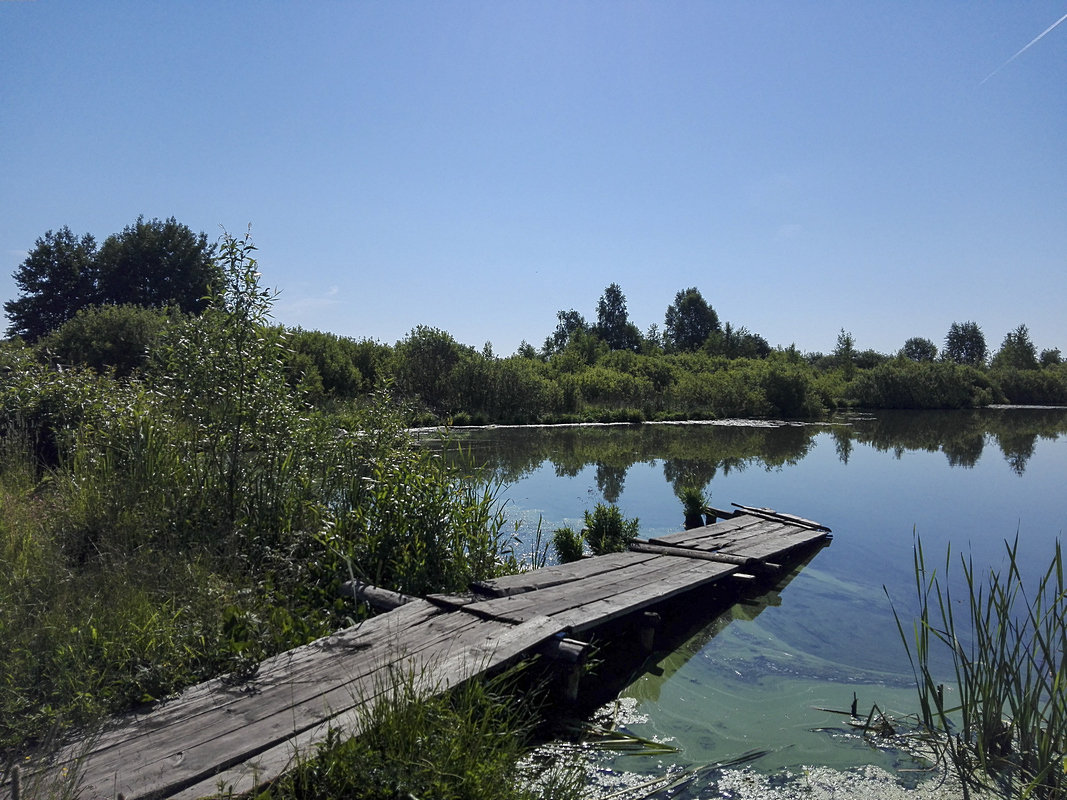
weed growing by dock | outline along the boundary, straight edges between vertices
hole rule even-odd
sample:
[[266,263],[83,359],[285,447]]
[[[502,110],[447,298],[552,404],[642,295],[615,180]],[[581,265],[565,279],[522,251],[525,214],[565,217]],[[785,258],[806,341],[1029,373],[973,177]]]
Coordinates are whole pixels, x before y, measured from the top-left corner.
[[537,721],[536,708],[529,694],[514,691],[515,670],[492,679],[470,680],[448,693],[434,695],[419,688],[418,676],[397,673],[374,707],[359,738],[346,739],[334,728],[313,755],[258,796],[256,800],[294,800],[311,797],[346,797],[364,800],[392,800],[399,797],[431,797],[440,800],[567,800],[581,796],[583,774],[564,765],[527,763],[524,770],[515,767],[527,751]]

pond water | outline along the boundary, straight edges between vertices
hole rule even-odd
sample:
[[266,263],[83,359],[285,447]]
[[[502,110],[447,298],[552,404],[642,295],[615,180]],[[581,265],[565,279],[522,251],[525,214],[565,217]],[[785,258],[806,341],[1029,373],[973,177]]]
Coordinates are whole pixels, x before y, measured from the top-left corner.
[[[594,773],[606,776],[651,774],[727,761],[756,750],[767,752],[748,766],[763,775],[797,775],[814,766],[850,771],[876,764],[907,784],[917,763],[899,748],[873,745],[849,730],[842,717],[819,709],[848,710],[855,692],[861,713],[874,706],[901,716],[917,711],[912,671],[894,621],[890,597],[906,621],[914,612],[913,549],[918,536],[929,561],[943,567],[946,548],[970,555],[977,566],[998,568],[1006,563],[1005,541],[1017,538],[1023,573],[1040,574],[1067,522],[1067,409],[1003,408],[969,412],[898,412],[844,416],[827,423],[798,425],[736,421],[713,424],[478,429],[456,432],[466,448],[506,483],[500,498],[528,546],[540,521],[544,533],[565,525],[581,529],[583,512],[602,502],[616,503],[625,517],[639,517],[642,538],[680,530],[683,516],[675,492],[683,485],[703,486],[713,506],[728,509],[731,503],[769,507],[819,521],[834,530],[834,540],[778,590],[712,620],[676,651],[656,654],[643,673],[624,690],[618,708],[625,729],[641,737],[669,742],[674,750],[641,756],[597,754]],[[949,577],[959,576],[958,558]]]

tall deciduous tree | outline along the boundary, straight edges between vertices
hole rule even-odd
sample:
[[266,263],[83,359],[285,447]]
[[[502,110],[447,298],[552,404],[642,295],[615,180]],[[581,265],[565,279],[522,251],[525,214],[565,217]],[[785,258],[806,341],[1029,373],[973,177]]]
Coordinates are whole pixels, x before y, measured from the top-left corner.
[[1061,351],[1057,348],[1049,348],[1041,351],[1039,358],[1039,361],[1042,367],[1055,366],[1063,362]]
[[597,319],[596,332],[608,345],[611,350],[638,350],[640,345],[640,331],[629,321],[625,297],[617,283],[612,283],[606,288],[597,305]]
[[146,222],[142,216],[120,233],[108,237],[101,246],[98,256],[99,292],[103,302],[115,304],[130,303],[143,306],[176,306],[185,312],[198,313],[205,308],[210,287],[220,282],[220,272],[213,259],[214,246],[209,244],[204,233],[197,234],[173,217],[163,221],[156,219]]
[[9,320],[8,334],[21,336],[32,341],[55,329],[73,317],[80,309],[97,302],[96,275],[97,248],[94,237],[88,234],[79,238],[66,225],[57,232],[49,231],[37,240],[33,249],[12,276],[20,291],[20,297],[5,302],[4,308]]
[[937,347],[931,340],[921,337],[912,337],[907,340],[901,350],[900,355],[917,362],[931,362],[935,360],[937,355]]
[[35,340],[73,318],[78,311],[92,305],[114,305],[131,304],[150,307],[172,306],[191,314],[204,310],[212,285],[222,285],[222,272],[214,259],[215,245],[209,245],[205,233],[196,234],[173,218],[146,222],[140,217],[120,233],[108,237],[98,250],[92,235],[77,237],[67,228],[44,234],[14,275],[21,296],[4,304],[10,323],[8,333]]
[[1000,368],[1008,367],[1018,369],[1037,369],[1039,365],[1036,349],[1030,337],[1026,324],[1021,324],[1015,329],[1007,333],[999,351],[995,354],[992,360],[992,366]]
[[694,286],[677,293],[673,304],[668,307],[665,316],[665,339],[672,349],[683,351],[690,351],[699,349],[711,334],[720,330],[718,315]]
[[988,351],[984,335],[977,323],[969,321],[962,323],[953,322],[946,337],[943,353],[945,360],[973,366],[982,366],[985,362]]
[[572,309],[568,311],[561,310],[557,312],[558,324],[553,334],[546,339],[543,349],[545,355],[562,352],[567,346],[578,334],[586,332],[588,328],[586,321],[580,313]]
[[837,364],[843,371],[845,380],[853,380],[855,369],[855,352],[854,339],[851,333],[846,331],[842,328],[839,333],[834,353],[834,357]]

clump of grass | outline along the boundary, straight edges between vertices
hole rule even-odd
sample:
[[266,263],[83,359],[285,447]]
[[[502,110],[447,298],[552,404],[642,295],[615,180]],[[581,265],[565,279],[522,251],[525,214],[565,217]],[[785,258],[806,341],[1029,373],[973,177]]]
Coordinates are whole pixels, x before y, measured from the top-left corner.
[[398,674],[374,707],[364,731],[356,738],[346,739],[334,728],[314,754],[260,795],[258,800],[286,800],[313,797],[345,797],[374,800],[414,797],[442,800],[565,800],[580,797],[580,774],[557,766],[516,766],[528,749],[536,721],[536,710],[512,688],[513,674],[489,680],[472,680],[445,694],[427,694],[413,674]]
[[678,490],[677,495],[683,506],[683,511],[685,519],[685,526],[687,530],[704,525],[704,511],[709,501],[703,490],[697,486],[684,486]]
[[570,563],[582,559],[584,552],[584,538],[582,532],[575,532],[571,527],[563,527],[553,531],[552,544],[560,563]]
[[[947,552],[943,577],[927,566],[920,540],[916,543],[914,567],[920,614],[910,638],[894,608],[900,634],[916,674],[922,716],[957,771],[967,798],[970,790],[994,781],[1006,797],[1064,798],[1067,788],[1067,598],[1062,553],[1058,540],[1048,567],[1028,593],[1019,569],[1017,541],[1006,544],[1008,563],[1006,570],[979,574],[970,558],[961,560],[968,596],[963,599],[964,615],[946,585],[951,561],[951,549]],[[959,694],[959,704],[947,704],[943,681],[935,675],[934,648],[939,643],[948,649]]]
[[637,537],[639,526],[639,518],[625,519],[617,506],[598,503],[593,512],[585,511],[584,516],[586,531],[585,537],[594,555],[601,555],[625,550],[628,544]]

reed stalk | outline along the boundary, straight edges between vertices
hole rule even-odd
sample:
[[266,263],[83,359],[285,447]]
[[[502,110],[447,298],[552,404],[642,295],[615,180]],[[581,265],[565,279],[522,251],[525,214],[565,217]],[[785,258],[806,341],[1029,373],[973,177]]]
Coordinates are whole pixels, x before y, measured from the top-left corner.
[[[953,554],[947,550],[943,575],[928,567],[920,539],[916,541],[914,566],[919,615],[909,631],[894,607],[897,626],[915,674],[923,723],[931,730],[960,777],[966,798],[974,788],[994,785],[1004,796],[1049,799],[1067,797],[1067,662],[1067,606],[1061,546],[1057,540],[1049,565],[1029,592],[1019,569],[1018,538],[1006,544],[1007,567],[980,571],[969,557],[960,559],[967,597],[958,603],[947,583]],[[949,685],[957,690],[958,702],[947,703],[944,677],[938,674],[937,651],[947,652],[952,668]]]

